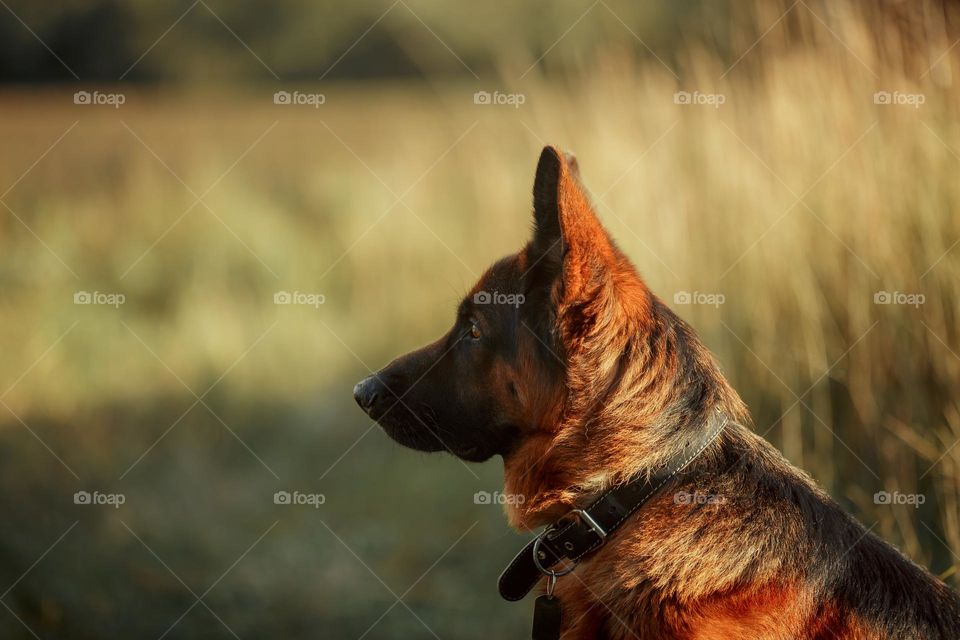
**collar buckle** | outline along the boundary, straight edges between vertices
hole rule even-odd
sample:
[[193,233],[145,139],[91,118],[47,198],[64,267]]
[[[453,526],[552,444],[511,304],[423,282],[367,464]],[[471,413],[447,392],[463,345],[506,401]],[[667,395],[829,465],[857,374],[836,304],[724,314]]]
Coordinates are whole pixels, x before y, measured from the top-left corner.
[[[572,572],[576,566],[576,561],[572,561],[566,566],[556,571],[549,566],[544,566],[542,561],[547,558],[547,554],[540,549],[544,538],[551,541],[554,533],[558,530],[556,525],[545,528],[533,542],[532,555],[534,564],[539,571],[553,581],[557,578]],[[587,510],[577,508],[572,510],[559,521],[575,515],[582,522],[587,525],[592,532],[597,535],[599,541],[594,548],[598,548],[604,544],[608,534],[590,514]]]
[[604,544],[607,537],[607,533],[586,510],[580,509],[573,509],[570,513],[578,516],[582,521],[588,525],[593,532],[597,534],[600,539],[600,545]]

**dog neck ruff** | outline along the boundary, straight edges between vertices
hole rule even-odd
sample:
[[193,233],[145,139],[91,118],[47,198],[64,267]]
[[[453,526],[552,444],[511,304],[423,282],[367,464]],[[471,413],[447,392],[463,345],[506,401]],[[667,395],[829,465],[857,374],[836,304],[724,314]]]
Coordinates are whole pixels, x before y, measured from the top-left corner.
[[[669,482],[686,469],[720,434],[729,422],[728,416],[719,409],[713,409],[708,417],[706,427],[700,435],[687,441],[679,455],[652,473],[645,473],[609,490],[586,508],[573,510],[556,522],[548,526],[521,550],[500,576],[498,585],[500,594],[505,600],[516,601],[524,598],[543,576],[547,576],[550,593],[542,598],[552,599],[552,587],[558,578],[574,570],[578,561],[603,545],[607,538]],[[565,566],[554,568],[563,562]]]

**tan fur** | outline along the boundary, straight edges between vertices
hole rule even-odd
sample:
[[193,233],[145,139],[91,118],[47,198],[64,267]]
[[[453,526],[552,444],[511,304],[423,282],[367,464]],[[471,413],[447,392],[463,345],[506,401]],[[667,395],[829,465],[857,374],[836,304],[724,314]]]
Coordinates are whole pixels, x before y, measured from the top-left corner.
[[[791,466],[774,447],[750,431],[748,412],[692,329],[651,292],[594,215],[573,159],[549,147],[541,155],[534,184],[534,236],[525,248],[490,267],[459,307],[456,325],[440,341],[399,358],[359,386],[358,401],[398,441],[423,450],[446,450],[473,462],[503,455],[506,492],[525,499],[506,502],[509,524],[525,532],[553,523],[577,507],[586,507],[608,489],[664,465],[707,429],[708,417],[720,410],[730,420],[723,431],[684,471],[620,526],[599,549],[587,555],[555,586],[564,608],[564,638],[663,640],[955,640],[960,637],[960,597],[847,516],[805,473]],[[521,292],[531,299],[522,306],[478,304],[473,296],[486,291]],[[419,412],[382,410],[392,387],[406,388]]]
[[[580,184],[564,162],[559,184],[559,215],[567,247],[563,268],[563,285],[554,289],[560,336],[566,356],[566,376],[554,391],[539,389],[535,393],[545,428],[525,439],[505,461],[505,491],[526,496],[525,502],[507,507],[510,524],[524,531],[552,522],[576,506],[584,506],[606,489],[662,462],[674,452],[660,425],[677,417],[670,413],[677,398],[677,350],[668,331],[651,343],[638,338],[651,333],[654,298],[624,256],[615,247],[593,213]],[[662,494],[624,525],[604,547],[581,562],[574,573],[561,579],[556,589],[570,622],[564,638],[598,638],[601,626],[609,638],[708,640],[803,638],[809,622],[816,614],[810,589],[799,569],[772,544],[774,539],[805,539],[783,513],[752,513],[749,519],[737,508],[738,489],[721,478],[709,491],[727,499],[723,504],[700,509],[696,518],[679,519],[673,493]],[[710,403],[723,409],[736,422],[723,437],[728,443],[757,451],[778,473],[792,474],[815,491],[819,490],[744,426],[748,413],[737,395],[717,373],[720,383]],[[872,637],[856,622],[839,618],[830,638],[858,639]],[[697,353],[696,366],[715,373],[717,367],[707,352]],[[813,551],[800,545],[795,550],[796,558]],[[527,265],[531,257],[520,253],[519,262]],[[696,492],[698,487],[680,487],[676,490]],[[555,403],[544,410],[543,401]]]

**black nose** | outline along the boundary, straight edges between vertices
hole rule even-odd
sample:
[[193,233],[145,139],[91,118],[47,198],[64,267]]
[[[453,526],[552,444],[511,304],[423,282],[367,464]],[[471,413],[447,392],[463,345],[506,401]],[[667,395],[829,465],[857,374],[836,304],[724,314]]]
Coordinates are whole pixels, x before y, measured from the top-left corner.
[[374,374],[358,382],[353,389],[353,394],[355,399],[358,404],[365,412],[369,412],[383,395],[383,389],[381,381]]

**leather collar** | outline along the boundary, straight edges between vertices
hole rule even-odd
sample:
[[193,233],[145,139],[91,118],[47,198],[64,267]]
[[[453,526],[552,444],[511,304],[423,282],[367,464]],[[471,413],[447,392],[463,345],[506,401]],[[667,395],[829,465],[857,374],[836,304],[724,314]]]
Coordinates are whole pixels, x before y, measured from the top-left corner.
[[[602,546],[608,537],[670,481],[677,476],[715,440],[729,422],[728,416],[719,409],[711,410],[702,434],[687,441],[679,454],[672,460],[652,473],[645,473],[625,483],[612,488],[584,509],[575,509],[545,529],[521,550],[500,576],[498,584],[500,594],[504,599],[512,601],[520,600],[545,576],[552,580],[573,570],[580,559]],[[566,562],[565,568],[553,569],[562,562]]]

